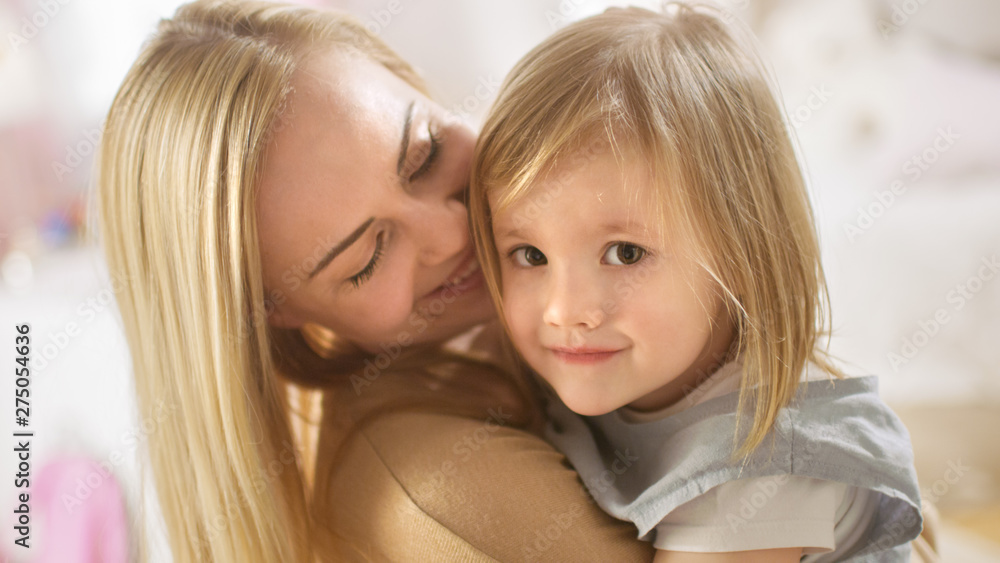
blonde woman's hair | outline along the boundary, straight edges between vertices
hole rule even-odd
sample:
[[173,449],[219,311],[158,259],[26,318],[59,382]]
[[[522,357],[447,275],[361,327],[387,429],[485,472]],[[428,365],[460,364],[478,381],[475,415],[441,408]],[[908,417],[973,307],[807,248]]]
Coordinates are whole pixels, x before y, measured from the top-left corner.
[[[258,2],[202,1],[181,6],[172,19],[163,20],[129,71],[108,113],[99,154],[96,179],[101,235],[111,275],[125,284],[117,297],[132,358],[140,414],[165,412],[147,443],[152,472],[175,561],[312,561],[316,555],[303,465],[289,427],[288,383],[277,377],[279,352],[269,329],[256,222],[257,185],[268,137],[278,125],[293,73],[311,50],[335,48],[361,55],[383,65],[419,90],[425,89],[413,69],[359,23],[340,13]],[[281,375],[308,382],[317,375],[289,369]]]
[[[733,30],[712,9],[673,4],[663,14],[637,8],[614,9],[566,26],[527,54],[507,76],[482,130],[473,164],[470,210],[472,229],[493,299],[502,310],[502,288],[491,217],[522,198],[571,197],[572,185],[555,194],[531,194],[534,183],[557,166],[581,161],[580,154],[604,146],[619,156],[626,150],[639,156],[626,161],[633,165],[648,164],[662,218],[695,244],[698,261],[720,285],[736,334],[732,353],[742,360],[744,371],[739,400],[740,410],[753,418],[735,455],[742,458],[762,443],[780,411],[794,397],[803,369],[810,360],[837,374],[818,343],[828,324],[828,301],[813,216],[793,146],[764,69],[748,39]],[[740,443],[739,426],[733,440]]]

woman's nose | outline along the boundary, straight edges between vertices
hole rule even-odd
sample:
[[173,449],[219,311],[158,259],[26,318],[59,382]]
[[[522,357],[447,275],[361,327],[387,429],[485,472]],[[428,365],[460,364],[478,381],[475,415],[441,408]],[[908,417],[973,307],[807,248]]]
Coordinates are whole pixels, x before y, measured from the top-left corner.
[[573,328],[594,329],[601,325],[607,316],[603,306],[602,292],[598,281],[583,271],[571,271],[565,268],[551,268],[545,306],[543,313],[543,321],[550,325],[563,328]]

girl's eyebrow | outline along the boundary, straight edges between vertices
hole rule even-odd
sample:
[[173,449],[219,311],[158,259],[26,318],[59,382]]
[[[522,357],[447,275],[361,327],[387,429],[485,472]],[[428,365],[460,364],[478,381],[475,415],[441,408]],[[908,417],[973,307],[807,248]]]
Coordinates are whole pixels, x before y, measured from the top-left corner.
[[515,238],[526,239],[527,235],[525,231],[520,228],[515,228],[510,229],[496,230],[494,234],[495,238]]
[[635,221],[607,221],[599,224],[599,228],[600,232],[608,233],[613,232],[632,233],[645,226],[640,223]]
[[517,237],[524,238],[524,232],[519,229],[515,228],[513,229],[505,229],[501,231],[497,231],[497,235],[502,235],[506,237]]

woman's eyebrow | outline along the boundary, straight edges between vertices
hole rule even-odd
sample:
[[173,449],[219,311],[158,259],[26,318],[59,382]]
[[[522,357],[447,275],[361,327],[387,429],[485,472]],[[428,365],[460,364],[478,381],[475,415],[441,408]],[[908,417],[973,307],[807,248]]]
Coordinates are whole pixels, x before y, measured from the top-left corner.
[[336,257],[362,236],[362,235],[374,221],[375,217],[371,217],[351,233],[342,241],[330,249],[324,257],[308,275],[308,279],[311,279],[330,263]]
[[407,108],[404,120],[399,154],[397,164],[397,174],[402,175],[402,170],[406,160],[406,154],[408,149],[413,111],[416,102],[412,100]]

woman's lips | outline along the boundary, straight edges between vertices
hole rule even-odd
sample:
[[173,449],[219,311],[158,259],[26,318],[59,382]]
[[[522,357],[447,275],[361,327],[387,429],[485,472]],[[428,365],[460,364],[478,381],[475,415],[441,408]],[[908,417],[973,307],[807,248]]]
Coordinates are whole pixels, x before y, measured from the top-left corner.
[[548,349],[561,361],[572,364],[594,364],[603,362],[611,359],[624,349],[607,349],[583,347],[576,348],[566,347],[553,347]]

